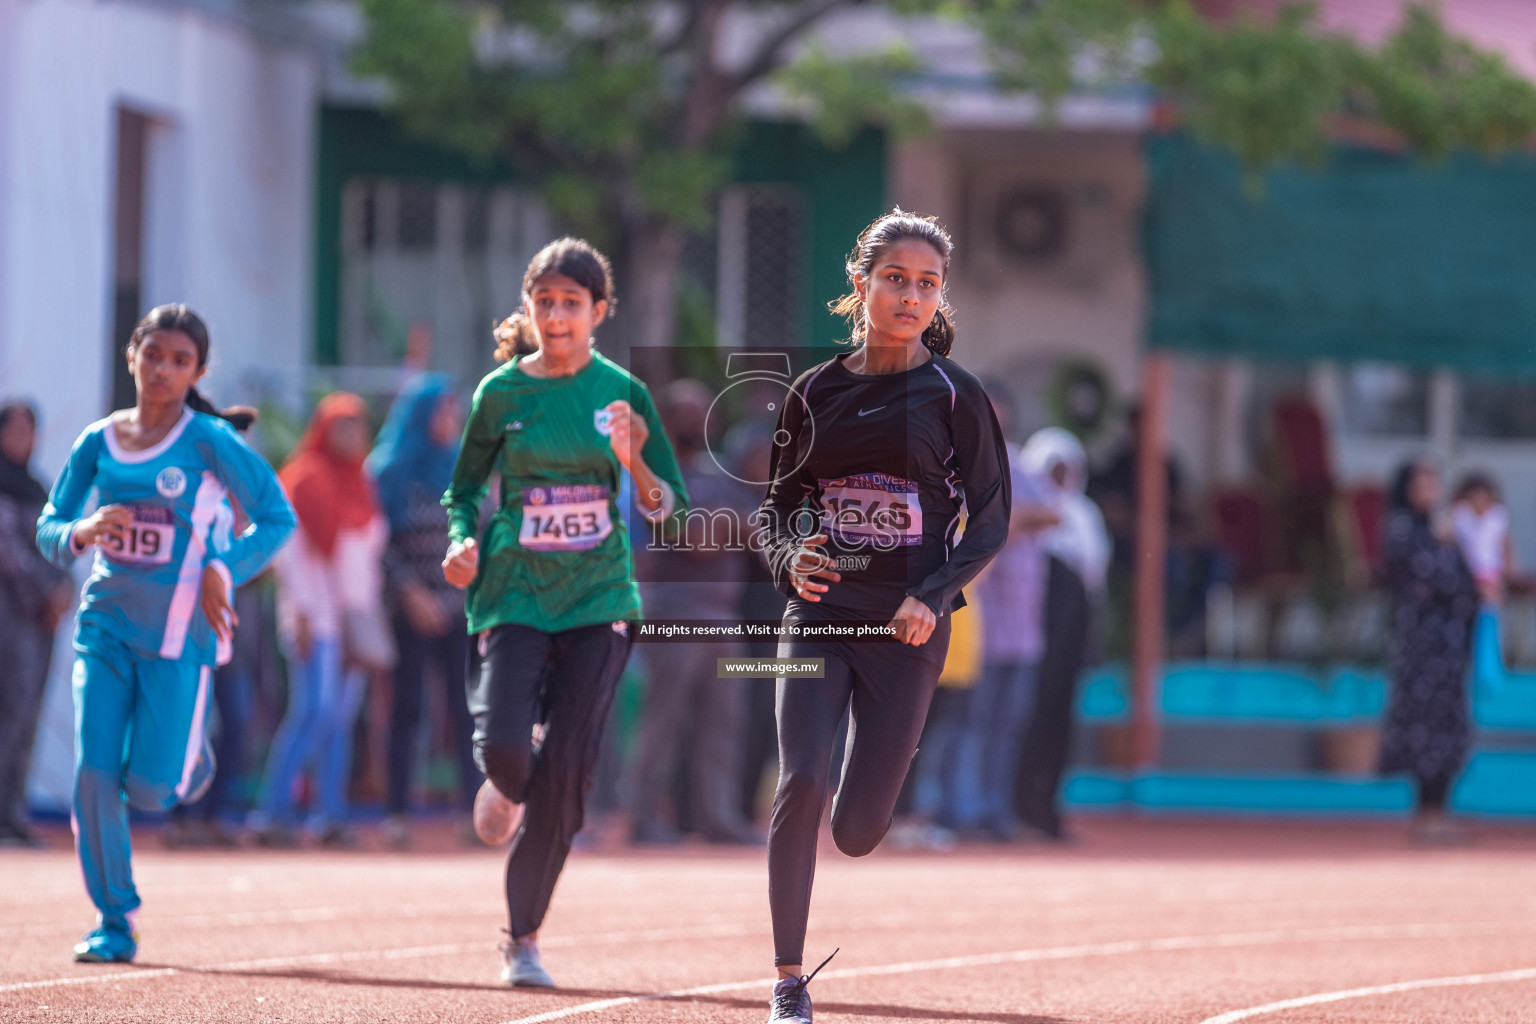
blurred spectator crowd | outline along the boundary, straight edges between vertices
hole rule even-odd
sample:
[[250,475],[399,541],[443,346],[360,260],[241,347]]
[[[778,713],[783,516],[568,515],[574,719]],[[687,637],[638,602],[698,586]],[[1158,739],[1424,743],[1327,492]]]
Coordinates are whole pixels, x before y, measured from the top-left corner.
[[[446,376],[418,374],[394,397],[375,439],[369,404],[344,391],[325,395],[280,472],[302,527],[268,573],[239,591],[235,658],[215,676],[217,782],[200,804],[178,809],[162,833],[171,846],[357,846],[357,804],[384,810],[378,840],[405,849],[424,811],[469,841],[468,812],[479,783],[463,689],[467,655],[463,595],[442,580],[447,515],[440,504],[456,455],[465,401]],[[967,593],[969,606],[956,613],[950,655],[889,839],[897,847],[945,848],[960,840],[1064,839],[1058,799],[1071,736],[1076,683],[1086,663],[1126,656],[1137,508],[1138,422],[1133,410],[1123,435],[1094,466],[1074,434],[1051,426],[1010,444],[1015,512],[1008,546]],[[1280,659],[1308,647],[1360,662],[1382,663],[1388,646],[1388,598],[1381,589],[1388,490],[1335,482],[1323,419],[1305,399],[1282,399],[1272,408],[1271,465],[1263,484],[1190,495],[1176,462],[1168,460],[1167,626],[1173,657]],[[761,843],[777,765],[772,679],[717,678],[717,657],[775,655],[775,643],[641,643],[621,685],[588,819],[641,845]],[[748,418],[721,432],[711,419],[714,391],[687,377],[663,386],[656,397],[694,502],[679,543],[655,545],[638,517],[630,522],[647,618],[777,620],[785,607],[760,556],[746,540],[767,472],[773,424]],[[37,420],[28,404],[0,406],[0,642],[8,661],[0,691],[0,842],[30,843],[24,788],[54,635],[72,603],[70,580],[37,557],[32,528],[47,492],[28,470]],[[1482,604],[1474,655],[1477,673],[1503,672],[1500,612],[1509,597],[1530,591],[1511,554],[1508,514],[1493,478],[1473,473],[1456,487],[1454,504],[1435,528],[1462,553]],[[999,387],[995,406],[1007,432],[1011,409]],[[738,524],[727,544],[713,534],[719,521]]]

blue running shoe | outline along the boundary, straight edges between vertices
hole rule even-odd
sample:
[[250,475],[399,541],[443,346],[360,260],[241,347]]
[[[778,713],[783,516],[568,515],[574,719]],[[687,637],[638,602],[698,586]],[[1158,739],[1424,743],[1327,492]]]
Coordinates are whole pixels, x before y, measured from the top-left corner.
[[97,928],[85,934],[80,942],[73,947],[73,959],[78,962],[99,963],[128,963],[135,958],[137,950],[137,935],[125,918],[114,916],[99,915]]

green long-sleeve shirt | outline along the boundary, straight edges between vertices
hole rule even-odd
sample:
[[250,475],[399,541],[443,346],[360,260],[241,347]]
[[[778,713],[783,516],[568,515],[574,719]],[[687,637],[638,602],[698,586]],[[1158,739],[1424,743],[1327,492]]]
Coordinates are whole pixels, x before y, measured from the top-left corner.
[[475,534],[479,508],[492,473],[500,473],[501,501],[480,540],[479,571],[467,594],[468,629],[472,634],[503,623],[519,623],[550,632],[641,616],[629,539],[617,501],[622,468],[609,443],[605,407],[616,399],[625,399],[650,428],[641,456],[654,474],[670,487],[672,501],[657,514],[663,516],[686,509],[688,498],[674,454],[644,383],[596,352],[588,365],[570,377],[536,378],[519,369],[519,358],[488,374],[476,391],[450,486],[442,501],[449,511],[449,540],[456,543]]

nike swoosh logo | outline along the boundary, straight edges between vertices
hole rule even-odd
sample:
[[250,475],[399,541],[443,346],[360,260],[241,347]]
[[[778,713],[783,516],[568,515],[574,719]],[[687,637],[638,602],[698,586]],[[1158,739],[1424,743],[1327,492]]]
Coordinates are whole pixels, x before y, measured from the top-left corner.
[[873,409],[865,410],[861,408],[857,415],[860,417],[879,411],[887,406],[883,405]]

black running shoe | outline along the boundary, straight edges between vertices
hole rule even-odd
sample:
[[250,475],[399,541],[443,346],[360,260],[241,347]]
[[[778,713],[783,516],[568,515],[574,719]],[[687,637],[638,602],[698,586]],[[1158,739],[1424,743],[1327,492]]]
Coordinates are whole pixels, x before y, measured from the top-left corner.
[[769,1024],[812,1024],[812,1004],[808,991],[808,984],[832,958],[838,950],[833,953],[808,975],[799,978],[785,977],[776,982],[770,1006]]

